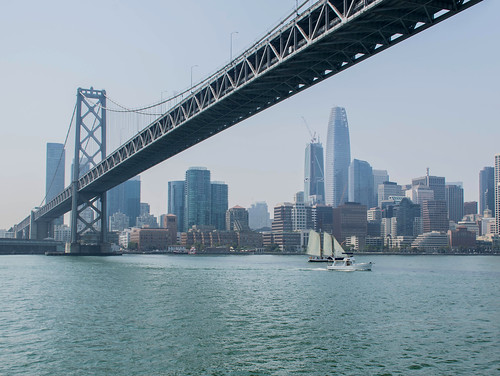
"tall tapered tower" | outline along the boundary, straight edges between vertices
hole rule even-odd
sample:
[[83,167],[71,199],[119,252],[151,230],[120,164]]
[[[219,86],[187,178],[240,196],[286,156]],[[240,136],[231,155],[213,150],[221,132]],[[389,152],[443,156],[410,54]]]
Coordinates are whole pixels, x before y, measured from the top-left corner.
[[331,111],[328,127],[327,138],[325,172],[325,192],[326,204],[336,207],[342,204],[348,200],[348,171],[351,157],[350,152],[350,144],[349,131],[347,117],[345,108],[339,107],[334,107]]

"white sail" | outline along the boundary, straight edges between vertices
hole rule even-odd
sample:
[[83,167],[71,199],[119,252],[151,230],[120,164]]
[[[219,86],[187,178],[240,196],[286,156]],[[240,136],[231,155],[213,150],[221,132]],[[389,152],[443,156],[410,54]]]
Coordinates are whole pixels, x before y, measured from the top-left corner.
[[315,230],[310,230],[308,244],[307,250],[307,254],[312,256],[316,256],[320,257],[321,256],[320,243],[320,234],[314,231]]
[[337,258],[343,258],[347,256],[348,256],[345,252],[341,245],[338,242],[335,237],[333,237],[334,247],[334,257]]
[[329,257],[333,255],[333,249],[332,236],[329,234],[325,232],[323,235],[323,256],[325,257]]

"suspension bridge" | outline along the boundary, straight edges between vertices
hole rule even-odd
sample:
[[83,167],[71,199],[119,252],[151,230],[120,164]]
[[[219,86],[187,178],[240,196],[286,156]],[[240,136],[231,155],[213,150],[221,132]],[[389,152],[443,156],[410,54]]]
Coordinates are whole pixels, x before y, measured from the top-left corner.
[[[52,221],[67,212],[71,212],[71,237],[70,252],[85,253],[89,249],[102,250],[106,243],[106,191],[163,161],[236,124],[356,64],[473,6],[483,0],[320,0],[309,6],[305,2],[257,42],[219,70],[182,93],[153,105],[129,110],[110,99],[104,90],[78,89],[75,110],[75,161],[86,161],[86,169],[74,162],[72,183],[54,198],[35,210],[13,228],[18,238],[42,239],[49,235]],[[132,137],[108,154],[106,150],[106,116],[111,111],[117,113],[133,112],[150,116],[152,120]],[[85,219],[80,213],[89,208],[97,215],[90,221]],[[84,234],[94,232],[98,235],[85,247]],[[92,151],[88,152],[88,144],[94,145]]]

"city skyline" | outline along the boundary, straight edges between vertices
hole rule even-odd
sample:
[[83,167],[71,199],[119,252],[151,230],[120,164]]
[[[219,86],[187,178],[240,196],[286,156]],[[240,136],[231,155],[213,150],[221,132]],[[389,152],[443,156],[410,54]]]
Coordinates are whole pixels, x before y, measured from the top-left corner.
[[[494,62],[498,52],[494,51],[486,58],[478,59],[487,45],[493,45],[500,35],[500,27],[494,18],[500,9],[498,2],[484,1],[461,14],[328,80],[141,174],[143,201],[149,202],[155,215],[166,213],[167,182],[179,178],[188,167],[202,164],[213,172],[215,180],[223,180],[230,186],[229,207],[237,205],[248,207],[254,202],[266,201],[270,208],[279,202],[291,200],[303,185],[303,151],[309,137],[301,119],[305,117],[312,128],[325,139],[328,114],[334,103],[348,110],[351,136],[351,157],[368,161],[374,169],[385,169],[398,184],[410,183],[412,178],[424,175],[426,167],[430,167],[432,175],[443,176],[450,181],[464,181],[464,201],[478,201],[478,173],[484,166],[493,166],[499,133],[495,108],[499,79]],[[154,101],[188,86],[191,72],[196,82],[229,60],[230,34],[238,30],[232,41],[235,56],[293,9],[294,1],[256,2],[250,7],[239,3],[219,5],[194,2],[186,4],[162,4],[155,2],[141,8],[133,4],[102,4],[102,14],[82,9],[75,15],[74,8],[69,4],[56,8],[30,1],[27,12],[18,3],[6,4],[1,25],[4,53],[0,61],[2,71],[9,72],[2,95],[3,133],[0,158],[6,182],[0,189],[2,197],[0,228],[8,228],[26,217],[44,196],[45,157],[44,150],[47,142],[62,142],[74,107],[76,87],[93,87],[105,89],[111,97],[132,107]],[[188,9],[199,26],[173,38],[167,30],[179,29],[182,22],[173,16]],[[81,48],[89,40],[98,41],[102,27],[108,31],[108,40],[96,44],[94,54],[102,52],[102,63],[96,63],[92,52],[82,59]],[[73,25],[87,23],[95,26],[85,38]],[[27,92],[47,87],[48,94],[31,99]],[[183,51],[175,62],[168,53],[172,50]],[[258,9],[264,5],[267,11],[263,14]],[[209,18],[221,20],[216,26]],[[200,39],[199,30],[207,31]],[[129,31],[124,25],[134,25]]]

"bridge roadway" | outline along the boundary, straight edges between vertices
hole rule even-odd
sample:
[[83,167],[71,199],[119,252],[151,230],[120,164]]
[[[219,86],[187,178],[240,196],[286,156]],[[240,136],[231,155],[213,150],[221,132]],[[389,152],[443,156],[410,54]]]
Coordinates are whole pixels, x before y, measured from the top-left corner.
[[[284,21],[254,45],[221,69],[194,87],[190,95],[113,152],[108,157],[78,180],[78,189],[82,194],[94,197],[163,161],[265,109],[298,93],[478,3],[483,0],[320,0],[303,12]],[[51,201],[33,213],[35,221],[46,221],[58,217],[71,209],[71,185]],[[29,226],[30,216],[17,226],[17,231]]]

